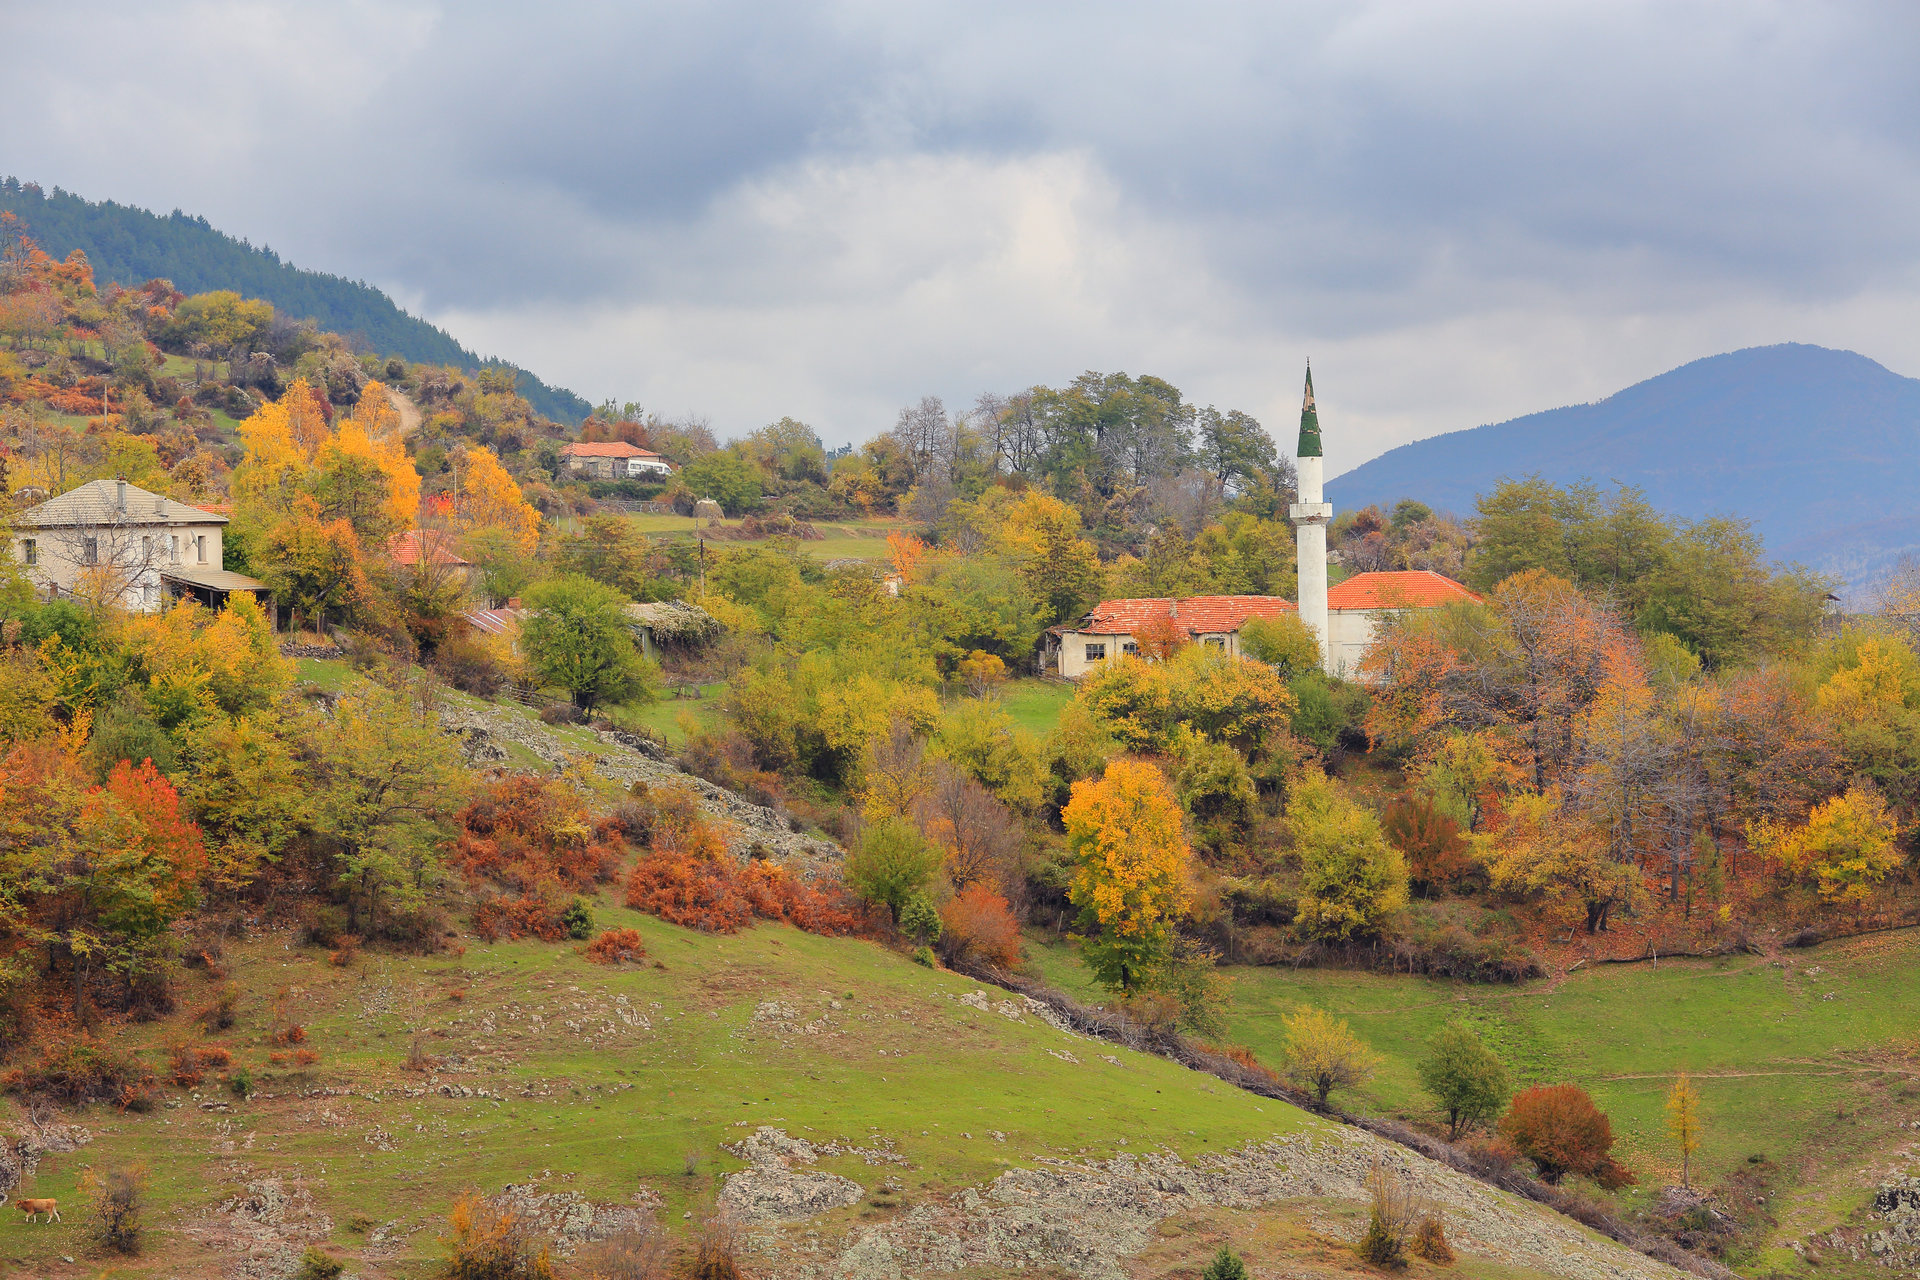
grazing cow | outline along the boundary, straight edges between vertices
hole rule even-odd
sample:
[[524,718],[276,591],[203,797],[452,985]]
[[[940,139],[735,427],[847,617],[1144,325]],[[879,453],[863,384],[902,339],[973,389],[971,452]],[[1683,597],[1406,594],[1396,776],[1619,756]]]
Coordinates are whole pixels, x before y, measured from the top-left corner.
[[[53,1198],[24,1198],[15,1202],[16,1208],[26,1214],[25,1222],[32,1222],[36,1214],[43,1213],[48,1214],[47,1223],[61,1220],[57,1207],[57,1200]],[[4,1193],[0,1193],[0,1204],[4,1204],[9,1197]]]

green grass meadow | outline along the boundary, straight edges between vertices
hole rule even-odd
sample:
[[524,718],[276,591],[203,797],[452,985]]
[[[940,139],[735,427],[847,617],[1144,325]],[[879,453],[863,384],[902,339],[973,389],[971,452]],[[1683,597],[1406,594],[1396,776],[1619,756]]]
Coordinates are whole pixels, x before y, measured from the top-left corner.
[[[528,1183],[622,1204],[646,1187],[661,1196],[660,1220],[678,1227],[712,1209],[721,1176],[744,1163],[722,1149],[762,1125],[885,1155],[877,1168],[859,1153],[828,1157],[820,1165],[872,1188],[887,1178],[903,1184],[906,1200],[989,1180],[1011,1164],[1166,1147],[1191,1156],[1320,1125],[1315,1119],[1155,1059],[1068,1037],[1036,1020],[959,1004],[976,985],[860,940],[817,938],[780,925],[712,938],[602,903],[598,926],[639,928],[650,962],[612,969],[586,963],[575,944],[464,941],[466,953],[410,958],[364,953],[346,968],[282,932],[228,949],[233,978],[244,990],[238,1026],[206,1037],[185,1022],[218,985],[202,971],[184,980],[180,1017],[126,1033],[156,1070],[173,1040],[224,1045],[253,1076],[259,1095],[243,1102],[212,1079],[193,1090],[163,1085],[163,1104],[145,1116],[95,1105],[76,1117],[95,1137],[76,1155],[48,1157],[30,1190],[75,1206],[80,1169],[143,1165],[149,1177],[149,1226],[189,1228],[247,1183],[273,1177],[307,1189],[336,1225],[327,1243],[350,1255],[368,1243],[356,1216],[403,1235],[402,1255],[378,1274],[429,1275],[446,1209],[462,1191]],[[73,1226],[0,1235],[0,1274],[44,1276],[80,1244]],[[276,1013],[303,1026],[320,1061],[305,1072],[272,1065],[267,1033]],[[199,1246],[176,1234],[110,1275],[187,1275]],[[430,1076],[404,1069],[414,1040],[441,1061]],[[858,1205],[817,1223],[830,1236],[860,1218]]]
[[[1834,1226],[1866,1205],[1871,1181],[1859,1174],[1893,1151],[1920,1121],[1920,931],[1907,930],[1763,956],[1604,965],[1514,987],[1342,970],[1234,966],[1229,1040],[1250,1047],[1264,1063],[1281,1062],[1285,1016],[1306,1005],[1343,1017],[1381,1059],[1371,1082],[1335,1098],[1352,1111],[1438,1121],[1415,1072],[1426,1039],[1452,1020],[1466,1021],[1499,1053],[1520,1085],[1571,1082],[1586,1088],[1612,1121],[1616,1155],[1641,1177],[1628,1202],[1679,1178],[1679,1160],[1666,1128],[1665,1099],[1677,1075],[1688,1073],[1700,1092],[1704,1129],[1693,1177],[1709,1185],[1758,1172],[1769,1180],[1779,1238]],[[1048,980],[1094,1003],[1104,998],[1067,944],[1029,948]],[[1791,1270],[1799,1260],[1782,1248],[1764,1258],[1768,1266]]]

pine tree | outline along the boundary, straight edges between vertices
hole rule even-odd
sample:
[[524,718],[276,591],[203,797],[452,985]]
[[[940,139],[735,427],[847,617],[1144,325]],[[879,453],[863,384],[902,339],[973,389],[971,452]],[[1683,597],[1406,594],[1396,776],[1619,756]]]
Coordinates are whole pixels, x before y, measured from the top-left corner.
[[1202,1273],[1202,1280],[1248,1280],[1249,1273],[1242,1259],[1227,1246],[1223,1245]]

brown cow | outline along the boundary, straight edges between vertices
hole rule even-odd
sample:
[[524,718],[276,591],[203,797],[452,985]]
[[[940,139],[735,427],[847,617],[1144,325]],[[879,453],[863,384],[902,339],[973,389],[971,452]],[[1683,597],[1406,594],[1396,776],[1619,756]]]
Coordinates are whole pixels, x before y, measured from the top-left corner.
[[[53,1198],[24,1198],[15,1202],[16,1208],[26,1214],[25,1222],[32,1222],[36,1214],[45,1212],[48,1216],[48,1223],[61,1220],[57,1207],[57,1200]],[[4,1193],[0,1193],[0,1204],[4,1204],[9,1197]]]

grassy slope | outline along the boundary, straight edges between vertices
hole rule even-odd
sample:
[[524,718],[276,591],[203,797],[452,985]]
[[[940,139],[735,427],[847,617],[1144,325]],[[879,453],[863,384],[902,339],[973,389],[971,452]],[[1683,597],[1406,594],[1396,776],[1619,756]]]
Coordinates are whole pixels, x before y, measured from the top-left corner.
[[[1576,1082],[1589,1090],[1613,1121],[1617,1154],[1651,1187],[1678,1180],[1678,1161],[1665,1132],[1664,1098],[1677,1072],[1689,1072],[1701,1091],[1705,1128],[1694,1175],[1709,1184],[1754,1169],[1747,1157],[1760,1154],[1773,1164],[1779,1239],[1834,1225],[1867,1202],[1868,1182],[1859,1171],[1893,1153],[1907,1124],[1920,1121],[1920,933],[1906,930],[1786,953],[1782,962],[1752,956],[1597,968],[1518,987],[1497,987],[1337,970],[1236,968],[1231,1038],[1252,1048],[1266,1062],[1278,1061],[1285,1014],[1306,1003],[1344,1016],[1384,1060],[1374,1081],[1345,1100],[1354,1109],[1430,1116],[1413,1068],[1425,1039],[1451,1019],[1466,1018],[1494,1045],[1524,1083]],[[1039,962],[1052,981],[1095,1000],[1100,997],[1068,948],[1039,949]],[[1759,1269],[1794,1269],[1799,1261],[1782,1247],[1759,1258]]]
[[998,695],[1004,709],[1016,724],[1043,738],[1052,732],[1064,707],[1073,700],[1075,690],[1073,686],[1061,681],[1022,678],[1008,681]]
[[[49,1158],[30,1190],[72,1201],[80,1167],[144,1163],[152,1173],[151,1224],[170,1231],[263,1175],[304,1182],[337,1225],[331,1243],[351,1254],[366,1242],[345,1225],[355,1213],[414,1227],[400,1266],[369,1274],[424,1275],[445,1208],[462,1189],[531,1181],[623,1203],[644,1183],[662,1193],[665,1222],[712,1203],[718,1173],[740,1165],[717,1149],[763,1123],[817,1138],[892,1139],[911,1164],[891,1170],[913,1196],[990,1179],[1011,1162],[1166,1145],[1190,1155],[1312,1125],[1312,1119],[1156,1060],[1067,1040],[1049,1027],[970,1009],[950,1000],[974,984],[920,968],[873,945],[766,926],[733,938],[709,938],[607,906],[601,924],[638,926],[664,969],[590,967],[567,945],[469,942],[465,955],[414,959],[367,955],[343,970],[279,934],[232,949],[233,978],[247,990],[240,1025],[217,1037],[270,1095],[209,1113],[171,1086],[168,1105],[144,1117],[95,1106],[80,1118],[97,1138],[77,1155]],[[0,1269],[38,1276],[81,1247],[76,1214],[67,1227],[0,1236]],[[440,1078],[506,1095],[506,1101],[395,1096],[424,1082],[401,1067],[416,1031],[430,1051],[466,1060]],[[309,1076],[288,1075],[268,1062],[265,1028],[277,999],[322,1057]],[[174,1275],[193,1247],[175,1235],[114,1275]],[[205,1040],[180,1018],[126,1033],[157,1069],[169,1039]],[[817,1034],[780,1034],[753,1016],[761,1001],[786,1000]],[[851,1155],[822,1164],[872,1187],[882,1174]],[[183,1011],[209,997],[209,979],[185,978]],[[352,1096],[302,1100],[292,1093],[320,1086],[352,1088]],[[646,1030],[620,1021],[616,997],[653,1024]],[[198,1095],[232,1101],[210,1081]],[[683,1172],[690,1153],[701,1161],[698,1175]]]

